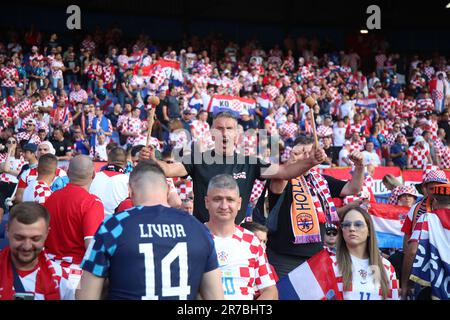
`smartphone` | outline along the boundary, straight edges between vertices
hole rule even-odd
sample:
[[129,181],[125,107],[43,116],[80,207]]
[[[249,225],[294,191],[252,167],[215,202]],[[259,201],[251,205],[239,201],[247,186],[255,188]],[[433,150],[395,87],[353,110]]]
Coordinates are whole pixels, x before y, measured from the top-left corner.
[[14,296],[14,300],[34,300],[35,296],[33,293],[15,293]]

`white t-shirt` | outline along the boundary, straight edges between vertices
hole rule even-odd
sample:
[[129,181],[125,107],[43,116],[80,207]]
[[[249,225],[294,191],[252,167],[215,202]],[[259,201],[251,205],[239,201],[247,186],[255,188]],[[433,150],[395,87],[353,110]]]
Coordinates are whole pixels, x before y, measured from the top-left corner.
[[341,117],[343,118],[347,116],[348,116],[351,118],[352,118],[354,111],[354,101],[347,101],[347,102],[341,105],[340,107],[341,113]]
[[99,197],[102,202],[104,206],[105,211],[105,215],[112,215],[120,203],[128,197],[129,193],[128,187],[129,181],[129,176],[125,174],[113,171],[102,171],[97,173],[90,187],[89,192]]
[[376,166],[380,166],[381,164],[381,162],[379,156],[374,152],[369,152],[365,150],[365,151],[362,152],[363,157],[363,161],[364,165],[372,164]]
[[350,166],[342,160],[344,159],[347,159],[350,153],[344,146],[339,153],[339,158],[338,165],[341,167],[346,167]]
[[344,144],[346,139],[345,138],[346,128],[344,127],[342,128],[337,127],[333,128],[333,138],[334,146],[338,147],[342,147]]
[[344,291],[344,300],[381,300],[382,298],[379,293],[380,285],[375,283],[374,277],[376,268],[369,268],[369,259],[360,259],[355,257],[351,255],[352,265],[352,291]]

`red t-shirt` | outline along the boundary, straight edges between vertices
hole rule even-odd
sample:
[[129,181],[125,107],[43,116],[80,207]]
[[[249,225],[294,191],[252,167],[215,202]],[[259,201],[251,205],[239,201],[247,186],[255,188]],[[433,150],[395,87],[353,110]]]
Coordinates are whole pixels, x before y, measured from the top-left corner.
[[50,231],[45,244],[46,251],[51,258],[55,260],[61,260],[70,264],[80,264],[85,253],[85,239],[93,237],[104,218],[104,208],[100,199],[94,195],[90,194],[84,189],[76,185],[69,183],[66,187],[53,193],[46,202],[45,206],[49,212],[51,217],[50,222]]

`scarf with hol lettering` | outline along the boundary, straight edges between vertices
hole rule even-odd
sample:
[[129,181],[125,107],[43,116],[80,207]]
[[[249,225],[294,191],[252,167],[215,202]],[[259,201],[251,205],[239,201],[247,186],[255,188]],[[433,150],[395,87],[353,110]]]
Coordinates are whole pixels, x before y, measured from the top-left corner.
[[323,224],[327,222],[334,223],[338,222],[339,218],[330,193],[327,182],[320,173],[315,170],[311,170],[308,177],[301,176],[291,180],[292,188],[291,220],[294,238],[294,244],[301,244],[321,242],[320,229],[319,224]]
[[[60,294],[59,285],[61,277],[57,275],[53,266],[50,260],[47,256],[44,251],[41,251],[38,257],[38,269],[36,277],[35,292],[43,295],[45,300],[61,300]],[[12,268],[11,252],[10,247],[5,247],[0,253],[0,300],[13,300],[15,292],[14,285],[14,278]]]

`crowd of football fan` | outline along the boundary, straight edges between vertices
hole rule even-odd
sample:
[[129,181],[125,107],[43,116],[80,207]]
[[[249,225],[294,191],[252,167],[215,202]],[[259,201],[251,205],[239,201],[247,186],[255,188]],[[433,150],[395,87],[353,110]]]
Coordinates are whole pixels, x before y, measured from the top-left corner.
[[[47,38],[34,29],[23,35],[12,33],[5,42],[0,42],[0,164],[1,218],[9,200],[23,200],[28,175],[36,175],[37,159],[47,153],[53,153],[56,158],[48,158],[48,167],[56,159],[59,169],[50,179],[47,187],[31,197],[37,202],[44,203],[51,193],[68,183],[64,170],[75,155],[88,155],[93,161],[106,162],[115,170],[111,157],[120,158],[123,173],[130,172],[139,159],[139,151],[147,142],[147,130],[152,130],[151,145],[162,153],[161,158],[171,164],[171,151],[196,142],[203,151],[215,146],[210,128],[213,116],[209,105],[214,95],[226,95],[256,100],[255,110],[241,110],[238,121],[240,132],[238,150],[246,156],[257,156],[266,161],[271,162],[270,153],[261,153],[257,146],[262,137],[257,134],[263,130],[270,136],[279,136],[280,161],[287,161],[299,135],[312,135],[315,122],[319,142],[327,156],[321,167],[348,167],[353,165],[352,155],[354,151],[362,152],[364,165],[370,170],[378,166],[397,166],[403,169],[422,169],[431,164],[442,169],[450,169],[450,63],[442,56],[405,56],[391,52],[386,42],[372,40],[371,52],[357,54],[357,50],[340,51],[332,49],[330,43],[302,37],[296,40],[287,37],[282,47],[277,45],[267,50],[253,39],[239,45],[210,37],[184,39],[181,47],[159,46],[143,34],[133,41],[124,41],[122,30],[115,28],[90,34],[78,43],[71,44],[54,34]],[[192,180],[179,178],[173,186],[180,199],[172,201],[186,210],[192,212]],[[149,66],[161,60],[179,62],[183,78],[182,84],[155,69],[148,75]],[[152,128],[147,127],[151,96],[158,96],[160,102],[155,107],[155,122]],[[250,202],[255,206],[264,187],[257,180]],[[317,101],[312,111],[304,101],[310,96]],[[122,159],[117,146],[127,151],[126,160]],[[416,193],[406,190],[404,195]],[[112,149],[115,155],[108,157]],[[360,38],[360,43],[368,40]]]

